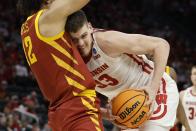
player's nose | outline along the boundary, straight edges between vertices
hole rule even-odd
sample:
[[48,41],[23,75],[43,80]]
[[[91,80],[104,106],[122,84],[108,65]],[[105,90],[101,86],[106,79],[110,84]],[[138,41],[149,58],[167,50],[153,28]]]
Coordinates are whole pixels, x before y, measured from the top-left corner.
[[78,46],[82,47],[83,45],[84,47],[84,41],[80,39],[78,42]]

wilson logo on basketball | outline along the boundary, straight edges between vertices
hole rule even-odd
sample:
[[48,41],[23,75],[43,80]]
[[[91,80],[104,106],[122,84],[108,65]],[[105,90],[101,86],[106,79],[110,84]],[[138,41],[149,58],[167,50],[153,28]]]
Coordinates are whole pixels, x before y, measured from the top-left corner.
[[131,121],[132,125],[133,125],[137,124],[139,121],[140,123],[140,121],[144,116],[146,113],[145,111],[141,111],[143,112],[134,120],[133,121],[132,123]]
[[144,91],[131,89],[127,89],[129,90],[126,90],[117,95],[112,101],[112,114],[116,116],[117,114],[119,117],[119,119],[116,119],[116,122],[124,125],[129,128],[137,128],[148,119],[147,112],[149,112],[150,107],[149,105],[145,106],[145,101],[146,101],[148,96],[146,95]]
[[128,108],[130,107],[126,107],[126,108],[123,112],[119,113],[121,114],[119,115],[122,120],[123,120],[130,114],[132,114],[130,113],[140,105],[138,104],[142,104],[138,101],[131,106],[133,107]]

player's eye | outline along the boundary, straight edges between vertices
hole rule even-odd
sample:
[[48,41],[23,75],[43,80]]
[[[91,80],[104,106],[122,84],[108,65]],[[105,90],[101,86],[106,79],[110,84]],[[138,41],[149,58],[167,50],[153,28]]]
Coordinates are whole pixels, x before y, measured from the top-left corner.
[[87,33],[86,33],[82,35],[81,38],[84,39],[87,37]]

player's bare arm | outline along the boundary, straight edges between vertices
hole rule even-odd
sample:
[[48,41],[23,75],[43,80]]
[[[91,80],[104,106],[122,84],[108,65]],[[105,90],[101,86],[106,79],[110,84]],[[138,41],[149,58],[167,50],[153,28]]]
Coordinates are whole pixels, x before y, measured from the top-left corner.
[[97,42],[102,50],[107,54],[110,56],[115,57],[123,53],[134,54],[139,54],[137,55],[144,54],[148,54],[153,55],[155,67],[153,76],[152,81],[149,85],[149,88],[146,88],[147,92],[152,95],[150,95],[150,100],[154,100],[157,91],[159,87],[160,81],[162,77],[165,70],[165,66],[166,66],[169,53],[170,47],[167,41],[163,39],[155,37],[137,34],[128,34],[115,31],[106,31],[108,32],[98,33],[96,34]]
[[45,36],[53,36],[63,31],[64,31],[64,29],[67,17],[71,14],[85,6],[90,0],[55,0],[51,2],[41,16],[39,20],[39,25],[40,33]]
[[182,105],[182,100],[183,102],[182,98],[183,100],[184,94],[186,92],[182,91],[180,93],[179,105],[178,106],[177,113],[177,117],[179,121],[183,126],[184,124],[184,128],[185,126],[186,131],[191,131],[190,127],[188,123],[187,117],[186,117],[184,109]]

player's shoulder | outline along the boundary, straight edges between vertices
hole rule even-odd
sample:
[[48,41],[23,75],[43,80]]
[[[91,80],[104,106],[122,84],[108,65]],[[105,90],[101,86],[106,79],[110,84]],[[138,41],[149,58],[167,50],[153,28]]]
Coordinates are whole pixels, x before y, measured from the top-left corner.
[[185,92],[185,90],[181,91],[180,90],[179,97],[182,102]]
[[191,88],[190,87],[185,89],[181,91],[180,92],[180,98],[182,99],[187,91]]
[[116,34],[118,34],[117,31],[109,30],[104,30],[100,31],[97,31],[94,33],[93,34],[96,42],[99,47],[103,52],[109,56],[115,57],[119,56],[119,52],[118,51],[120,44],[117,42],[120,40],[118,40],[120,36],[118,35]]
[[97,38],[102,39],[106,38],[104,39],[108,38],[109,35],[111,37],[112,34],[116,33],[116,31],[112,30],[98,29],[94,29],[93,34],[97,37],[95,38],[99,39]]
[[104,31],[98,31],[95,33],[94,33],[97,43],[99,43],[103,44],[111,49],[111,48],[115,48],[119,46],[120,46],[119,41],[125,40],[123,39],[126,37],[126,33],[121,32],[113,30],[106,30]]
[[104,44],[109,43],[110,39],[112,39],[113,35],[115,32],[116,31],[109,30],[99,29],[95,29],[93,33],[93,35],[94,35],[97,42],[97,43],[101,44],[99,43],[106,43]]
[[113,30],[111,30],[107,29],[109,30],[105,29],[94,29],[93,33],[95,34],[97,38],[104,39],[115,38],[119,38],[115,36],[119,36],[123,34],[127,34],[119,31]]
[[37,12],[36,12],[33,14],[27,17],[25,21],[22,23],[28,25],[30,27],[32,27],[32,24],[36,24],[36,20],[38,15],[40,14],[41,10]]
[[180,96],[183,96],[186,91],[186,89],[181,91],[180,92]]
[[26,20],[22,23],[21,28],[21,35],[23,35],[28,34],[29,30],[32,30],[30,29],[34,26],[31,26],[35,23],[35,19],[33,18],[35,18],[35,14],[32,15],[26,18]]

